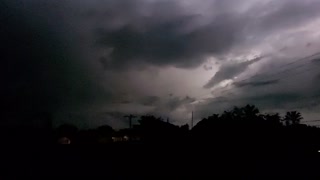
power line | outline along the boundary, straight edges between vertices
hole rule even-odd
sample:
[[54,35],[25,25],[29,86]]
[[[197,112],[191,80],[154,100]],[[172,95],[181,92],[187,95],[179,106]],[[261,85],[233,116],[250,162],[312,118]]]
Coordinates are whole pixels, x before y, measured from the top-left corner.
[[320,122],[320,120],[309,120],[307,121],[302,121],[305,122]]
[[[278,69],[282,69],[280,68],[291,66],[289,65],[295,64],[301,61],[303,61],[307,59],[309,59],[316,56],[320,55],[320,52],[317,52],[317,53],[301,58],[298,59],[292,62],[284,64],[278,67],[276,68]],[[289,70],[297,69],[308,64],[312,62],[312,58],[311,61],[306,63],[304,63],[304,65],[292,68],[286,69],[283,71],[277,72],[279,73],[271,74],[271,76],[280,74],[284,72],[291,71]],[[264,74],[257,74],[259,75],[255,75],[250,77],[243,80],[240,81],[244,81],[257,77],[261,76]]]
[[[232,95],[232,93],[225,94],[227,93],[225,92],[234,91],[236,87],[237,88],[243,88],[248,86],[235,86],[235,88],[226,90],[222,92],[223,94],[219,96],[214,98],[209,98],[212,99],[216,99],[227,98],[224,96],[228,95]],[[304,72],[297,73],[290,76],[288,76],[283,78],[279,78],[276,80],[280,80],[294,77],[295,76],[300,75],[306,73],[308,73],[308,71],[302,71]],[[270,84],[270,86],[275,85],[279,85],[277,84]],[[218,102],[227,102],[222,100],[221,100]],[[312,69],[315,67],[307,69],[308,70]]]
[[193,120],[194,116],[193,111],[192,111],[191,124],[191,129],[193,129],[194,123],[193,125],[194,122],[194,118]]
[[[280,78],[277,79],[280,80],[290,78],[295,76],[310,72],[309,70],[311,70],[319,67],[317,66],[313,66],[310,68],[308,68],[301,72],[296,73],[292,75],[288,74],[284,77]],[[284,72],[287,72],[294,69],[298,69],[307,65],[311,63],[312,63],[313,60],[310,60],[312,61],[303,64],[299,66],[287,69],[282,72],[274,74],[272,76],[280,74]],[[295,101],[300,100],[315,98],[320,98],[320,94],[316,94],[318,95],[308,96],[306,96],[300,97],[296,99],[295,100]],[[222,103],[227,102],[231,102],[248,99],[249,98],[236,98],[238,99],[235,99],[219,100],[215,102],[220,102]],[[208,98],[212,100],[217,99],[226,98],[223,96],[219,96],[214,98]],[[312,120],[308,121],[302,121],[306,123],[311,122],[316,122],[320,121],[320,120]],[[301,108],[305,108],[305,106],[298,106],[291,108],[292,109]],[[247,87],[245,86],[240,86],[242,87],[236,86],[236,88]],[[235,90],[233,89],[229,89],[224,91],[225,92],[232,90]],[[246,78],[248,79],[242,80],[244,81],[249,79],[251,78]],[[311,57],[313,56],[309,56],[307,57]],[[273,85],[275,84],[270,84]],[[251,98],[253,97],[248,97]],[[320,54],[319,52],[318,54]],[[291,64],[293,64],[292,62]],[[239,82],[241,82],[240,80]],[[238,83],[237,81],[236,83]],[[320,125],[319,126],[320,128]]]
[[[264,79],[276,76],[283,74],[281,73],[289,72],[295,69],[295,70],[306,66],[307,65],[312,63],[314,59],[312,59],[308,62],[306,62],[302,64],[299,66],[297,66],[285,69],[282,71],[264,76]],[[290,65],[295,64],[301,61],[320,55],[320,52],[319,52],[312,55],[302,58],[286,64],[279,67],[280,68]],[[211,100],[215,99],[219,99],[221,100],[215,102],[221,102],[221,103],[237,101],[242,100],[242,101],[247,99],[248,98],[244,98],[232,99],[233,100],[227,99],[224,100],[220,98],[226,98],[222,95],[219,96],[214,98],[210,98]],[[245,79],[237,82],[233,82],[233,84],[238,83],[240,83],[263,75],[265,74],[255,75]],[[290,78],[294,76],[300,75],[308,72],[310,71],[306,71],[314,68],[318,66],[314,66],[312,67],[307,69],[302,72],[298,73],[294,73],[296,74],[290,76]],[[315,95],[313,96],[299,97],[297,100],[307,99],[320,97],[320,95]],[[223,93],[234,90],[234,88],[232,89],[228,89],[223,91],[222,93]],[[278,78],[277,80],[285,79],[291,74],[287,74],[287,77]],[[235,86],[235,88],[238,88],[245,87],[247,86]],[[212,94],[213,92],[206,94],[207,95]],[[221,88],[219,89],[224,89],[225,87]],[[202,97],[206,95],[204,95],[200,96]],[[202,103],[199,101],[198,101],[198,103]],[[269,84],[272,85],[276,85],[274,84]],[[296,108],[298,107],[293,107]]]
[[[262,80],[265,79],[270,78],[270,77],[278,75],[283,73],[288,72],[295,69],[298,69],[312,63],[312,58],[311,61],[305,63],[299,66],[294,67],[286,69],[282,71],[272,74],[269,75],[269,78],[268,76],[264,76],[264,78],[262,78]],[[310,55],[306,57],[301,58],[289,63],[283,65],[277,68],[287,67],[289,65],[295,64],[299,62],[316,56],[320,55],[320,52],[317,52],[316,54]],[[241,80],[242,81],[233,82],[232,84],[238,83],[236,84],[238,84],[254,78],[265,75],[263,74],[257,74],[259,75],[254,75],[245,79]],[[211,94],[215,91],[220,90],[218,89],[223,89],[226,87],[223,87],[219,88],[210,93],[207,93],[203,95],[196,97],[197,98],[205,96]],[[235,89],[233,88],[234,89],[228,89],[221,92],[224,93]],[[313,67],[309,69],[312,69],[318,66],[313,66]],[[242,88],[238,86],[237,86],[234,87],[237,88]],[[301,73],[302,74],[306,72]],[[246,86],[244,86],[241,87],[245,87]],[[261,79],[259,80],[261,81]]]
[[[307,96],[301,97],[295,100],[309,99],[312,98],[320,98],[320,94],[317,95],[309,96]],[[303,123],[306,123],[317,122],[319,121],[320,123],[320,120],[311,120],[307,121],[303,121]],[[236,100],[234,99],[232,100],[222,100],[217,102],[233,102]],[[289,111],[299,108],[297,107],[293,107],[295,108],[291,108]],[[238,100],[243,100],[247,98],[237,98],[239,99],[235,99]],[[212,98],[215,99],[217,98]],[[320,125],[318,125],[319,126],[320,128]]]
[[[288,72],[293,71],[291,70],[296,70],[306,66],[307,65],[311,64],[313,62],[308,62],[306,63],[305,63],[299,66],[293,68],[287,69],[283,71],[279,72],[275,74],[272,74],[271,77],[282,74]],[[271,78],[266,76],[261,80],[265,79],[269,78]],[[312,69],[318,66],[314,66],[311,68],[308,69]]]
[[[283,73],[288,72],[293,70],[298,69],[312,63],[312,61],[305,63],[299,66],[298,66],[291,68],[286,69],[283,71],[281,71],[277,73],[272,74],[268,76],[264,76],[261,80],[260,78],[260,81],[263,80],[267,79],[271,77],[273,77],[277,75],[279,75]],[[252,76],[243,80],[235,82],[232,84],[238,83],[238,84],[245,81],[252,79],[259,76],[256,75],[254,76]],[[317,66],[313,66],[313,67],[309,69],[312,69]],[[238,86],[236,86],[236,88],[241,88]],[[302,58],[305,59],[307,58]],[[225,90],[228,91],[230,90]],[[260,76],[262,76],[261,74]]]
[[[248,99],[249,98],[254,98],[252,97],[244,97],[246,98],[242,98],[230,99],[223,100],[213,101],[216,102],[224,103],[228,102],[243,101]],[[307,99],[316,98],[320,98],[320,94],[316,94],[318,95],[306,96],[304,96],[296,98],[295,101]],[[299,108],[303,108],[299,106],[296,106],[289,109],[293,110]],[[215,98],[211,98],[212,100],[221,98],[222,97],[217,97]],[[303,107],[305,107],[304,105]]]
[[303,61],[303,60],[311,58],[315,56],[320,55],[320,52],[317,52],[313,54],[300,59],[298,59],[290,63],[280,66],[280,69],[282,67],[286,67],[288,65],[294,64],[298,62]]

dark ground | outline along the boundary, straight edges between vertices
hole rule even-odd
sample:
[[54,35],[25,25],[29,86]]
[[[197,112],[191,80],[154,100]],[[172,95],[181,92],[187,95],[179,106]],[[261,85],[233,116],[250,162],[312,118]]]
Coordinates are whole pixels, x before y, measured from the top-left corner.
[[295,150],[285,152],[280,155],[261,149],[244,150],[240,147],[218,147],[199,145],[174,144],[160,145],[124,144],[112,144],[114,145],[83,147],[75,146],[65,146],[29,147],[25,146],[17,147],[3,147],[2,176],[12,179],[18,177],[49,178],[53,177],[60,178],[71,177],[69,178],[84,177],[91,179],[105,177],[112,179],[129,179],[142,177],[157,178],[166,178],[178,177],[182,178],[207,179],[211,177],[228,178],[226,177],[252,179],[289,178],[306,179],[320,176],[320,154],[314,148],[314,151]]

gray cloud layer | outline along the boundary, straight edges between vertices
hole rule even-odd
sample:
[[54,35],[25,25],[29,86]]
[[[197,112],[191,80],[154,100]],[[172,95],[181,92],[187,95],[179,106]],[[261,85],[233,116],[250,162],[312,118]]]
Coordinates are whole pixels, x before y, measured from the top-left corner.
[[[203,77],[210,80],[203,87],[210,89],[221,82],[238,76],[242,77],[266,71],[273,72],[277,65],[319,50],[319,45],[315,40],[319,37],[311,24],[317,24],[320,13],[320,2],[316,0],[299,1],[301,0],[268,1],[248,0],[244,1],[228,0],[205,0],[200,3],[194,0],[182,1],[143,0],[77,1],[51,1],[31,0],[27,2],[18,0],[6,0],[0,6],[0,15],[2,26],[0,34],[2,41],[1,63],[2,95],[3,103],[7,108],[2,111],[20,112],[47,111],[60,114],[71,111],[83,112],[80,119],[85,119],[83,109],[87,109],[87,113],[99,119],[111,118],[110,122],[117,124],[113,114],[130,112],[134,109],[141,113],[150,112],[177,112],[193,101],[193,98],[184,98],[190,91],[169,92],[178,95],[170,98],[163,98],[167,88],[178,89],[182,84],[164,83],[174,79],[181,79],[185,77],[173,77],[159,80],[159,74],[167,68],[173,67],[190,70],[203,66],[209,57],[214,57],[221,65],[204,66],[208,72],[216,70],[212,77]],[[271,109],[280,102],[294,103],[296,96],[308,93],[313,94],[320,89],[317,84],[320,72],[313,70],[309,75],[305,74],[294,79],[285,81],[278,77],[271,79],[258,79],[253,81],[233,84],[232,88],[238,99],[248,98],[248,95],[254,95],[249,101]],[[255,49],[264,54],[275,54],[266,60],[243,61],[239,56],[250,52]],[[197,106],[204,116],[208,111],[209,107],[220,106],[208,99],[205,106]],[[298,84],[307,83],[304,88],[291,84],[289,89],[285,87],[292,83]],[[187,78],[190,84],[195,83],[191,73]]]

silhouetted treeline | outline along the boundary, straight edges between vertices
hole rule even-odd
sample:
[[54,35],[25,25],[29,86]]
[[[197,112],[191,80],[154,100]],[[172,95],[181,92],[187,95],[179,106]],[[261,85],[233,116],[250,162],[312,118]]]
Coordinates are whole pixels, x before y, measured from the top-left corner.
[[207,143],[211,142],[219,145],[218,148],[222,146],[226,149],[238,151],[265,152],[279,152],[279,155],[288,152],[314,151],[319,146],[317,142],[320,137],[320,129],[318,128],[300,124],[302,117],[300,113],[295,111],[289,112],[283,118],[278,114],[261,114],[255,106],[249,105],[241,108],[236,107],[232,110],[223,112],[221,115],[215,114],[206,118],[201,121],[192,129],[193,141],[202,143],[207,142]]
[[180,127],[164,121],[162,118],[150,115],[140,116],[139,125],[135,125],[131,128],[127,128],[116,131],[110,126],[106,125],[101,126],[95,129],[84,130],[80,130],[75,126],[68,124],[64,124],[60,126],[54,130],[54,135],[55,143],[66,144],[99,144],[122,143],[162,143],[185,142],[190,133],[188,125],[184,125]]
[[[214,146],[218,149],[234,149],[246,151],[262,151],[277,152],[290,150],[298,151],[313,150],[319,147],[320,129],[315,127],[308,126],[300,123],[303,118],[301,114],[297,111],[287,112],[283,118],[278,113],[272,114],[264,114],[260,112],[258,108],[252,105],[248,105],[244,107],[235,107],[229,111],[225,111],[220,114],[214,114],[201,120],[193,129],[189,129],[188,124],[182,126],[178,126],[170,123],[161,118],[150,115],[146,115],[139,117],[137,124],[130,128],[115,130],[110,125],[104,125],[94,129],[82,130],[71,124],[65,124],[53,129],[50,123],[43,128],[37,127],[21,126],[14,128],[2,130],[3,136],[6,136],[7,142],[15,143],[34,144],[109,144],[126,144],[130,143],[145,144],[154,144],[177,143],[210,145]],[[44,114],[28,122],[38,122],[40,118],[51,119],[48,115]]]
[[164,120],[160,117],[149,115],[142,116],[138,119],[139,124],[135,125],[131,128],[122,129],[117,131],[107,125],[101,126],[96,129],[84,130],[80,130],[72,125],[64,124],[54,130],[54,143],[69,144],[100,144],[123,143],[182,143],[212,145],[217,148],[228,149],[236,149],[239,151],[262,151],[277,152],[290,150],[299,151],[313,150],[318,147],[318,138],[320,138],[320,129],[315,127],[308,126],[300,123],[303,118],[299,112],[295,111],[289,112],[282,118],[278,113],[272,114],[264,114],[260,112],[258,108],[252,105],[248,105],[244,107],[235,107],[229,111],[225,111],[221,114],[214,114],[201,120],[194,128],[190,130],[188,125],[178,126],[172,124]]

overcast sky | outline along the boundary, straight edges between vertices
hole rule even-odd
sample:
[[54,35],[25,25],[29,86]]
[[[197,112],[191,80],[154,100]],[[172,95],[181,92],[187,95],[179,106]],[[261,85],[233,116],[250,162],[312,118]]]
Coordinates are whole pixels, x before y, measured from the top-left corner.
[[93,127],[103,124],[108,124],[118,128],[128,126],[122,115],[131,113],[136,115],[147,114],[161,115],[176,124],[190,123],[191,112],[194,111],[196,120],[231,108],[236,105],[255,104],[264,112],[283,112],[291,110],[300,110],[307,121],[318,119],[320,87],[320,55],[300,59],[320,52],[320,0],[314,0],[187,0],[80,0],[76,1],[34,0],[5,0],[0,5],[2,51],[1,55],[1,94],[5,108],[1,111],[13,114],[28,112],[51,112],[56,123],[66,122],[73,123],[81,127]]

